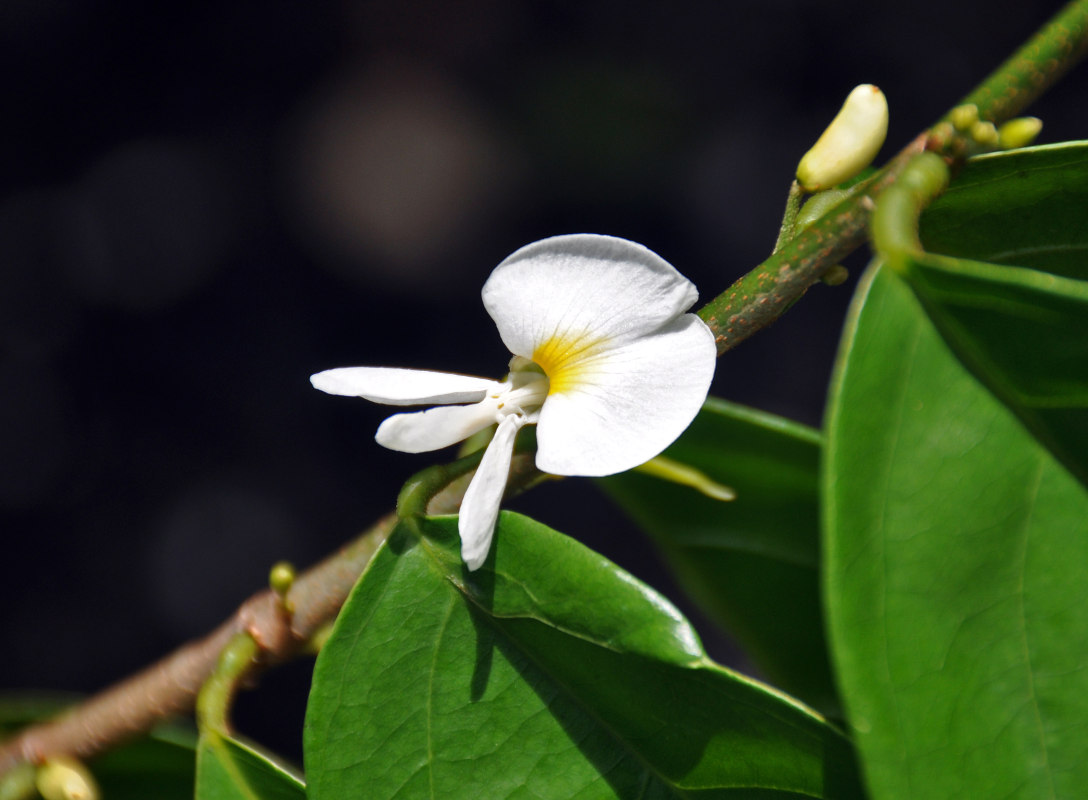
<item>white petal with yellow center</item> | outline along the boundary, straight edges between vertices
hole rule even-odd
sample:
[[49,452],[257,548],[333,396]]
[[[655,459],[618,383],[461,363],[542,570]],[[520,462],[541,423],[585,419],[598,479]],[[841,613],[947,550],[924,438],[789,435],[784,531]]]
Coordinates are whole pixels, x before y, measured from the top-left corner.
[[553,389],[541,410],[537,433],[537,465],[542,471],[565,475],[602,476],[630,469],[659,454],[689,425],[703,403],[714,372],[716,349],[712,333],[698,317],[686,314],[652,334],[611,347],[589,350],[565,363],[563,373],[552,381]]
[[536,351],[553,341],[589,344],[602,340],[625,341],[655,330],[690,308],[697,298],[695,286],[655,253],[636,243],[609,236],[578,234],[548,238],[520,249],[503,261],[494,271],[482,289],[483,303],[498,327],[501,338],[513,354],[533,359]]

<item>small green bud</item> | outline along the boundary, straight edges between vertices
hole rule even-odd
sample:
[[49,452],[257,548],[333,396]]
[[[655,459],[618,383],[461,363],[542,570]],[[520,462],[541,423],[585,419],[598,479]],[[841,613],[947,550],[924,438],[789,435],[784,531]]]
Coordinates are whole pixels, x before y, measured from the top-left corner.
[[802,207],[797,217],[795,225],[797,230],[803,230],[844,199],[850,195],[849,190],[828,190],[815,194],[809,198]]
[[973,126],[979,121],[979,115],[977,106],[973,104],[966,104],[953,108],[949,115],[949,118],[954,128],[961,133],[965,133],[971,130]]
[[1041,119],[1034,117],[1023,117],[1010,120],[1001,125],[998,131],[999,144],[1002,149],[1014,149],[1030,145],[1040,133],[1043,124]]
[[269,584],[273,591],[282,598],[286,596],[287,592],[291,589],[296,577],[296,569],[292,563],[285,561],[280,561],[273,565],[269,574]]
[[849,277],[849,271],[842,264],[836,264],[827,269],[821,279],[824,284],[832,287],[841,285],[847,281]]
[[796,176],[803,188],[810,192],[828,188],[848,180],[870,164],[883,144],[887,131],[889,114],[886,98],[876,85],[864,84],[853,89],[839,112],[811,149],[804,155],[798,166]]
[[99,800],[101,794],[93,777],[84,765],[74,759],[64,756],[57,756],[47,760],[38,770],[36,780],[38,790],[44,800]]
[[974,124],[970,131],[971,138],[978,144],[990,148],[996,148],[999,142],[998,133],[996,128],[992,122],[984,121],[979,121]]
[[305,645],[305,650],[310,653],[315,655],[319,653],[332,634],[333,626],[331,621],[320,626],[311,636]]

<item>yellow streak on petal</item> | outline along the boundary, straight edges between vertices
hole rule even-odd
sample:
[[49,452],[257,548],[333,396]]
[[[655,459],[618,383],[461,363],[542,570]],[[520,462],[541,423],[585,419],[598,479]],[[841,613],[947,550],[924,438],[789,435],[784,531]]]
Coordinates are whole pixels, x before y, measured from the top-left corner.
[[587,373],[591,371],[595,360],[594,357],[605,340],[584,335],[557,334],[538,345],[533,353],[532,360],[542,368],[549,381],[549,394],[559,394],[570,391],[585,382]]

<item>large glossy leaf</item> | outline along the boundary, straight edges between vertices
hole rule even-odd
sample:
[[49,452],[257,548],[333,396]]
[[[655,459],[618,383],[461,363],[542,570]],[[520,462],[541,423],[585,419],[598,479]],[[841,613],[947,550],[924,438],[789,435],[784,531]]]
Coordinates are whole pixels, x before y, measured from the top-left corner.
[[873,798],[1076,797],[1088,786],[1088,636],[1088,608],[1082,597],[1088,581],[1088,493],[949,350],[904,282],[886,270],[864,279],[847,327],[829,408],[824,465],[826,599],[832,649],[842,694]]
[[1088,182],[1088,144],[1078,143],[1008,153],[973,160],[948,191],[921,218],[921,234],[927,248],[941,252],[916,254],[906,259],[907,277],[941,333],[960,358],[1084,483],[1088,484],[1088,280]]
[[827,713],[839,712],[828,661],[818,588],[819,550],[817,483],[820,441],[818,432],[781,418],[711,398],[685,433],[663,455],[698,469],[713,479],[736,489],[737,499],[723,504],[686,487],[632,471],[601,480],[602,486],[656,542],[681,582],[710,617],[734,635],[774,684]]
[[572,540],[523,516],[502,514],[492,556],[478,572],[467,573],[460,562],[455,518],[442,518],[400,526],[369,567],[344,608],[318,660],[306,719],[305,746],[308,789],[313,800],[348,798],[503,798],[858,797],[850,744],[812,711],[754,682],[709,662],[690,626],[666,600],[600,556]]
[[[193,797],[196,735],[192,730],[180,725],[164,725],[149,735],[103,754],[90,761],[88,765],[97,782],[105,800],[189,800]],[[0,697],[0,736],[43,718],[52,716],[73,702],[75,698],[50,695],[10,695]]]
[[246,742],[213,732],[206,732],[201,735],[197,752],[197,774],[195,800],[306,800],[305,786],[293,770]]
[[1069,278],[1088,279],[1088,142],[1073,142],[996,153],[971,159],[947,191],[928,208],[920,219],[920,235],[927,250],[975,260],[1027,267]]

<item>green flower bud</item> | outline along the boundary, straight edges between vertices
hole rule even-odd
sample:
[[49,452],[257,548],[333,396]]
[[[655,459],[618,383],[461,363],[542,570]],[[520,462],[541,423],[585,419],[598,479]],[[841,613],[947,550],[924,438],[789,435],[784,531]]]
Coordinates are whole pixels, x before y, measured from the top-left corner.
[[979,120],[978,107],[973,104],[966,104],[953,108],[949,115],[949,118],[954,128],[958,131],[962,133],[968,132]]
[[1042,120],[1035,117],[1023,117],[1010,120],[1001,125],[998,131],[999,146],[1003,149],[1013,149],[1027,146],[1035,140],[1042,128]]
[[888,106],[884,95],[875,85],[863,84],[852,90],[838,114],[813,146],[800,161],[796,175],[803,188],[810,192],[835,186],[853,177],[872,162],[884,141],[888,125]]
[[319,627],[305,644],[305,651],[315,655],[319,653],[332,634],[333,626],[333,622],[328,622]]
[[832,287],[841,285],[847,281],[849,277],[849,271],[842,264],[837,264],[827,269],[821,279],[824,284]]
[[285,561],[279,561],[271,568],[269,576],[269,584],[273,591],[282,598],[285,597],[295,581],[296,575],[296,569],[292,563]]
[[980,121],[975,123],[970,130],[970,134],[973,140],[978,144],[988,148],[996,148],[999,143],[998,131],[992,122],[984,121]]
[[796,219],[795,226],[798,232],[817,220],[826,212],[850,195],[850,190],[827,190],[814,195],[803,205]]

